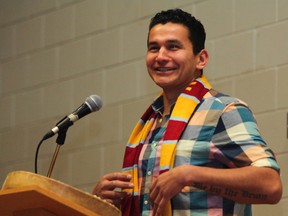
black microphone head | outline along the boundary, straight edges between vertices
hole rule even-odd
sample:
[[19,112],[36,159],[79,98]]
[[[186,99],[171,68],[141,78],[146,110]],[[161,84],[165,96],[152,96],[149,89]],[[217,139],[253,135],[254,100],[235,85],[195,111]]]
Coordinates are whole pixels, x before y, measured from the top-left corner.
[[90,95],[90,96],[86,98],[85,103],[90,109],[92,113],[93,112],[97,111],[101,109],[103,104],[102,99],[97,95]]

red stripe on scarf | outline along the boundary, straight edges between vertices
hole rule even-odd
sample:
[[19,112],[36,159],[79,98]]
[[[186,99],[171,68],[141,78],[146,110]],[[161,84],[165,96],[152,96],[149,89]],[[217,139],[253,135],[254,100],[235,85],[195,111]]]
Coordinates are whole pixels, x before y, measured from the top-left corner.
[[[133,148],[129,147],[126,147],[125,154],[125,160],[123,162],[123,168],[129,167],[133,167],[133,166],[135,163],[135,158],[139,157],[140,151],[141,153],[141,148],[137,147]],[[137,161],[138,164],[138,159],[136,159]]]
[[209,88],[207,91],[207,89],[202,83],[198,82],[193,82],[188,86],[191,87],[190,89],[188,88],[185,89],[183,93],[189,95],[191,95],[195,97],[200,101],[201,101],[203,97],[209,90]]
[[185,128],[187,123],[185,122],[180,122],[176,120],[177,121],[173,120],[169,120],[169,126],[167,126],[165,134],[165,136],[164,140],[178,140],[178,139],[181,134],[175,133],[175,131],[181,131]]

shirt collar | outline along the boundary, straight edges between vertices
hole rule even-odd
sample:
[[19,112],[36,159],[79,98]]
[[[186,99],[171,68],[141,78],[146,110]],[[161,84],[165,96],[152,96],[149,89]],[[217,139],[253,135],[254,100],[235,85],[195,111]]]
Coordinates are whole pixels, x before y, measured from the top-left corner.
[[162,95],[160,96],[152,103],[152,107],[154,111],[158,114],[162,115],[164,110],[163,97]]
[[[152,107],[155,112],[161,116],[163,115],[164,110],[163,95],[159,96],[152,104]],[[175,103],[171,106],[170,112],[169,116],[171,114],[175,105]]]

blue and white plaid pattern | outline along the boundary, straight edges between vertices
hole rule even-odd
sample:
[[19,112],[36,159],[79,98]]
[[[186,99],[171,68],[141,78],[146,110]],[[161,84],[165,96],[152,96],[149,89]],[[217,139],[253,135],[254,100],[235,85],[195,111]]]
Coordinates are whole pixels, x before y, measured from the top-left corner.
[[[279,172],[279,168],[272,152],[263,140],[259,133],[256,122],[252,113],[244,102],[238,99],[221,94],[211,89],[203,98],[189,122],[177,144],[175,162],[175,166],[185,164],[226,169],[246,166],[271,167]],[[202,216],[227,215],[247,216],[251,215],[251,205],[240,204],[225,198],[211,194],[199,189],[192,188],[190,192],[184,193],[180,193],[171,200],[173,211],[173,215],[177,215],[181,216],[190,215]],[[139,167],[139,185],[141,189],[140,200],[140,207],[142,215],[151,215],[151,207],[149,201],[149,190],[152,179],[153,173],[159,173],[159,164],[162,140],[169,119],[164,119],[161,127],[156,127],[156,123],[152,128],[148,136],[140,154]],[[161,100],[160,98],[154,102],[153,106],[155,110],[161,110]]]

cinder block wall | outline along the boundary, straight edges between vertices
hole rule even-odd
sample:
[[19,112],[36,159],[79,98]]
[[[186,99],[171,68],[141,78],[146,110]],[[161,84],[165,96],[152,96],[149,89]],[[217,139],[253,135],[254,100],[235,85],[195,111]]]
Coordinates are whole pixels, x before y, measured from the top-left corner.
[[[276,205],[254,205],[255,215],[285,215],[288,210],[287,164],[288,148],[287,136],[288,86],[288,0],[282,0],[132,0],[48,0],[44,1],[32,0],[0,0],[0,179],[1,185],[9,172],[19,170],[34,171],[34,158],[37,144],[45,133],[51,129],[61,118],[74,110],[90,95],[97,94],[103,98],[104,106],[100,111],[82,119],[69,129],[66,141],[61,150],[51,177],[86,191],[91,191],[94,184],[104,173],[120,170],[126,141],[133,126],[146,107],[159,91],[150,80],[146,72],[144,59],[146,51],[147,25],[152,15],[160,10],[177,7],[187,10],[200,19],[205,26],[208,35],[207,48],[210,54],[210,61],[205,73],[216,89],[238,97],[246,101],[254,111],[263,135],[276,154],[281,167],[284,187],[283,199]],[[39,174],[46,175],[55,147],[56,136],[44,142],[40,150],[38,168]]]

